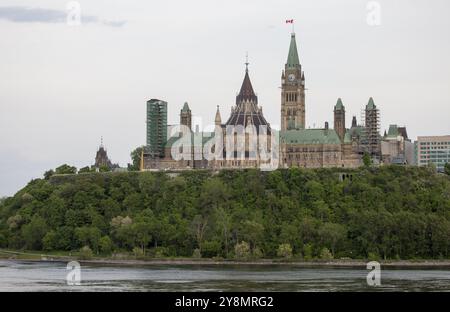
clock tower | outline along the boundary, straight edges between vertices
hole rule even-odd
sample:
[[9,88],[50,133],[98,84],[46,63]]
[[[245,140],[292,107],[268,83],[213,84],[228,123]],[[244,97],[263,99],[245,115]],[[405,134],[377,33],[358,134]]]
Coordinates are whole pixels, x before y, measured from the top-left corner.
[[305,129],[305,78],[299,60],[297,47],[295,37],[295,33],[292,33],[287,62],[284,70],[282,74],[281,111],[281,131],[300,129]]

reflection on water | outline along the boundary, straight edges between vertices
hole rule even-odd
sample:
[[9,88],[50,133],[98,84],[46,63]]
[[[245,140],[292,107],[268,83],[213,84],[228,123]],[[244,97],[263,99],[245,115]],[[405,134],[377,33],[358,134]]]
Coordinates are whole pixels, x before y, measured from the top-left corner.
[[450,291],[450,269],[382,269],[381,281],[382,285],[376,288],[367,286],[366,277],[368,271],[363,268],[318,268],[291,266],[247,266],[243,265],[235,266],[166,265],[132,266],[91,265],[81,267],[81,286],[67,286],[66,281],[66,263],[56,262],[0,261],[0,291],[379,291]]

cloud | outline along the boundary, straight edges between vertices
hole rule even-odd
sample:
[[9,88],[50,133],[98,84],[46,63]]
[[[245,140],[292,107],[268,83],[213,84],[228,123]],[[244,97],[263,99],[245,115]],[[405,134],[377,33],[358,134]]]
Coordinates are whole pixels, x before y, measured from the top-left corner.
[[[0,7],[0,19],[6,20],[11,22],[20,23],[66,23],[68,14],[68,11],[48,9],[42,8],[33,8],[17,6],[9,6],[7,7]],[[114,21],[102,20],[95,16],[81,14],[81,23],[101,24],[106,26],[115,27],[121,27],[125,25],[127,21]]]

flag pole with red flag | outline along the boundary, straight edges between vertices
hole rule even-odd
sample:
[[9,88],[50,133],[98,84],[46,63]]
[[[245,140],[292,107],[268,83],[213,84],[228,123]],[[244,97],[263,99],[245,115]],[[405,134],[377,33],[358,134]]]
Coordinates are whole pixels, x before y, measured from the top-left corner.
[[286,24],[292,24],[292,33],[294,33],[294,19],[287,19],[286,22]]

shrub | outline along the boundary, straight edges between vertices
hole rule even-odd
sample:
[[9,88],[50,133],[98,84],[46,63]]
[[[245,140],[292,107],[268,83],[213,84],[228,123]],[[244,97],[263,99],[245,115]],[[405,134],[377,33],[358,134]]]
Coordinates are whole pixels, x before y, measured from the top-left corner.
[[287,259],[292,258],[292,248],[290,244],[286,243],[284,244],[280,244],[277,251],[277,256],[280,257]]
[[320,253],[320,259],[325,260],[329,260],[333,259],[333,255],[332,254],[328,248],[322,248],[321,252]]
[[201,249],[196,248],[193,253],[192,258],[199,259],[202,257],[200,250]]
[[309,261],[313,259],[313,249],[312,244],[305,244],[303,248],[304,260]]
[[204,257],[211,258],[216,256],[221,252],[222,248],[221,243],[216,241],[205,241],[202,245],[202,256]]
[[87,260],[92,259],[93,255],[93,253],[90,247],[89,246],[85,246],[81,248],[79,254],[79,258],[83,260]]
[[235,255],[236,259],[241,260],[248,260],[250,256],[250,247],[248,243],[244,241],[242,241],[242,242],[235,245]]

